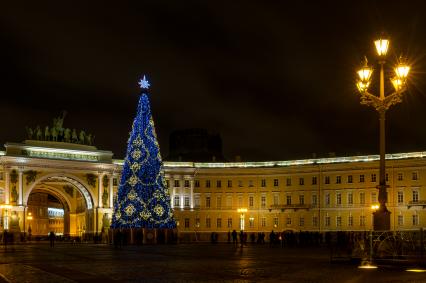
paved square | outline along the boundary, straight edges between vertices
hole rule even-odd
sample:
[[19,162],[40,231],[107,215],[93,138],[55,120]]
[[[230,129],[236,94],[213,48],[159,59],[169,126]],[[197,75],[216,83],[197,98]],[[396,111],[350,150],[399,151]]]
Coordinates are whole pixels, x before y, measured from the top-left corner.
[[9,282],[164,282],[309,282],[348,282],[353,283],[406,282],[415,283],[426,282],[426,273],[416,273],[406,272],[404,267],[389,267],[383,266],[376,270],[359,270],[356,265],[345,263],[330,263],[327,248],[301,248],[295,249],[275,247],[271,248],[267,245],[238,247],[234,247],[230,244],[185,244],[165,246],[128,246],[118,249],[105,245],[80,244],[76,245],[57,243],[54,248],[50,248],[47,242],[28,245],[15,245],[13,250],[9,245],[6,252],[2,246],[0,252],[0,281]]

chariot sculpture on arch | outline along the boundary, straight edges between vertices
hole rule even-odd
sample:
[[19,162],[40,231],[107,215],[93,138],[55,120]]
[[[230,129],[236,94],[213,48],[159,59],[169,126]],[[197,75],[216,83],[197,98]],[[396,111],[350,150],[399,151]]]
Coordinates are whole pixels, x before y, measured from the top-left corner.
[[48,141],[59,142],[72,143],[92,146],[94,142],[94,135],[83,130],[78,130],[74,128],[73,129],[64,127],[64,120],[67,115],[67,111],[62,111],[61,115],[57,117],[53,118],[52,125],[50,126],[48,125],[40,127],[39,125],[33,128],[26,126],[27,138],[29,140]]

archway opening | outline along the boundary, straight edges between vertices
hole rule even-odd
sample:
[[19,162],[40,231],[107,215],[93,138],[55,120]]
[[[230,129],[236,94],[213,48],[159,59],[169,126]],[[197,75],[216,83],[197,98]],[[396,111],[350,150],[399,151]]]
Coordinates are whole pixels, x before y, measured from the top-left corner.
[[46,238],[52,230],[57,236],[82,238],[93,230],[93,212],[93,204],[87,191],[82,191],[81,184],[73,179],[63,176],[52,176],[40,180],[32,189],[27,200],[26,232],[36,239]]

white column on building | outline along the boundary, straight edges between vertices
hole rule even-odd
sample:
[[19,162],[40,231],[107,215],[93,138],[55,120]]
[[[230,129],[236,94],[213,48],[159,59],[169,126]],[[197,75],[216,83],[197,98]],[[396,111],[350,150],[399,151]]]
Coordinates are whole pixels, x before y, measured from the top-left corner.
[[18,176],[18,188],[19,192],[18,199],[18,205],[22,206],[23,204],[23,173],[22,169],[19,169]]
[[183,211],[184,207],[184,200],[185,190],[184,181],[186,181],[182,178],[181,177],[180,184],[180,206]]
[[190,182],[190,205],[191,211],[194,207],[194,193],[193,195],[194,187],[194,179],[191,179]]
[[10,202],[10,172],[7,170],[6,169],[5,176],[5,187],[4,196],[5,204],[9,204]]
[[103,205],[102,200],[102,191],[103,193],[102,189],[103,175],[104,175],[103,173],[99,173],[98,176],[98,206],[100,209]]
[[175,194],[174,181],[174,177],[172,176],[170,176],[169,183],[169,187],[171,198],[171,208],[174,208],[174,200]]
[[114,195],[113,188],[113,182],[114,176],[112,173],[109,177],[109,207],[112,208],[113,208],[114,204],[113,206],[113,193]]

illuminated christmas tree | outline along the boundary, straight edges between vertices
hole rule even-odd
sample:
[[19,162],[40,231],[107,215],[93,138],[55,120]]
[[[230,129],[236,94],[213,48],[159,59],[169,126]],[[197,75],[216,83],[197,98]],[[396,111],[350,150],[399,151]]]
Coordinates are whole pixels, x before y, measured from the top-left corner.
[[150,86],[144,75],[144,77],[139,83],[142,90],[137,110],[137,114],[134,120],[128,143],[126,156],[124,161],[122,174],[116,200],[114,206],[114,210],[111,227],[114,228],[176,228],[176,223],[174,219],[170,204],[170,197],[165,182],[162,166],[162,161],[155,131],[155,127],[150,108],[150,104],[147,92]]

